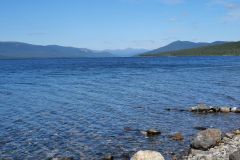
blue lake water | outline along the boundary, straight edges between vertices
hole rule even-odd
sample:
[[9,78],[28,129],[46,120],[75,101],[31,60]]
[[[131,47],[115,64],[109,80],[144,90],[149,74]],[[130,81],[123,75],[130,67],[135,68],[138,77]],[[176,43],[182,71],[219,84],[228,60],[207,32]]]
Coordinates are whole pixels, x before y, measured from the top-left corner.
[[[178,57],[163,58],[127,58],[65,59],[21,60],[0,60],[0,158],[7,158],[17,160],[41,160],[56,156],[71,156],[80,160],[100,159],[105,155],[110,153],[117,159],[123,159],[141,149],[159,150],[168,160],[171,156],[171,152],[179,153],[188,148],[190,140],[197,131],[192,127],[197,126],[215,127],[227,131],[240,127],[240,114],[222,114],[198,115],[187,112],[169,112],[164,108],[175,108],[186,109],[199,103],[205,103],[211,105],[223,105],[240,107],[240,57]],[[161,136],[150,138],[146,138],[138,131],[150,129],[155,128],[162,132]],[[173,142],[167,136],[175,132],[181,132],[185,138],[184,142]],[[123,129],[127,127],[131,127],[131,132]]]

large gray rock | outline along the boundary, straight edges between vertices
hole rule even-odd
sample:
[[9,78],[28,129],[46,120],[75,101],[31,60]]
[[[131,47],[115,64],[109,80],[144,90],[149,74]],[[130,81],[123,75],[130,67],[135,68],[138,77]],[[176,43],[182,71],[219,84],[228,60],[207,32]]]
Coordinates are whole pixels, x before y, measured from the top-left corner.
[[144,151],[139,151],[133,155],[134,156],[130,159],[133,160],[164,160],[164,158],[160,153],[155,151],[146,150]]
[[234,153],[230,154],[229,159],[230,160],[240,160],[240,150],[236,151]]
[[115,158],[111,155],[107,155],[102,159],[105,160],[113,160]]
[[214,147],[217,143],[221,141],[221,131],[218,129],[206,129],[208,130],[201,131],[198,133],[197,134],[195,138],[193,140],[191,144],[191,147],[196,149],[205,150],[210,149],[208,148]]
[[205,151],[201,150],[197,150],[192,148],[190,154],[182,159],[183,160],[240,160],[239,153],[240,153],[239,148],[240,150],[240,135],[233,132],[234,133],[228,133],[229,135],[222,138],[221,142],[216,146]]

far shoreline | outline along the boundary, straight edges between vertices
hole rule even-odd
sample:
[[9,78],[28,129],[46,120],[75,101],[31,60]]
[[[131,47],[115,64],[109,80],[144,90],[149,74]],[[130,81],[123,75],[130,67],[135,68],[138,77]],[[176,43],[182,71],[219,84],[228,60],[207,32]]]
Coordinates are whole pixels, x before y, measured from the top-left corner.
[[184,56],[140,56],[124,57],[45,57],[41,58],[37,57],[25,58],[0,58],[0,61],[9,60],[51,60],[64,59],[68,59],[72,60],[77,59],[130,59],[141,58],[152,59],[169,58],[201,58],[205,58],[212,57],[210,58],[219,57],[240,57],[240,55],[211,55],[195,56],[188,56],[182,55]]

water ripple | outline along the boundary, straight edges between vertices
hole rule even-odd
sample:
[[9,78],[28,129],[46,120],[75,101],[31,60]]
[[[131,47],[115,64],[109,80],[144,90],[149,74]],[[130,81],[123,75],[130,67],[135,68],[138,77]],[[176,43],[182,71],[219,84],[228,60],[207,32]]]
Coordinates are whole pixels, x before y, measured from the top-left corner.
[[[106,154],[111,153],[117,159],[122,159],[141,149],[153,149],[162,152],[167,160],[171,157],[170,152],[179,153],[188,146],[191,138],[196,132],[193,126],[204,126],[220,128],[224,131],[235,129],[240,121],[239,115],[234,114],[222,115],[196,115],[186,112],[168,112],[164,108],[178,108],[185,109],[192,105],[202,102],[213,105],[220,105],[239,106],[240,68],[240,57],[187,57],[185,58],[98,58],[94,59],[22,60],[8,60],[0,61],[0,158],[39,160],[50,158],[56,156],[70,156],[76,159],[99,159]],[[162,130],[162,136],[153,138],[145,138],[139,131],[154,128]],[[169,141],[168,135],[175,132],[181,132],[185,137],[185,141],[181,143]],[[124,128],[130,128],[132,131],[125,131]]]

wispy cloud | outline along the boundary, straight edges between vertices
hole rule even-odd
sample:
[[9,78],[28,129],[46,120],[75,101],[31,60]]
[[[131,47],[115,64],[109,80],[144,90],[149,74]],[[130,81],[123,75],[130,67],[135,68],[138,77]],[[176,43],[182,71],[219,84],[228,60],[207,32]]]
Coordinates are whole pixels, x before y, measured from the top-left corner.
[[225,21],[239,21],[240,19],[240,10],[235,10],[233,11],[232,11],[228,13],[227,14],[224,18]]
[[182,3],[186,1],[187,0],[123,0],[121,1],[125,1],[137,3],[146,2],[147,1],[148,2],[152,1],[153,2],[158,2],[159,4],[159,2],[163,4],[170,5],[177,5]]
[[173,5],[180,4],[184,2],[186,0],[160,0],[161,2],[166,4]]
[[215,7],[216,5],[224,7],[226,11],[226,15],[223,18],[224,22],[227,22],[240,20],[240,2],[227,0],[212,0],[209,4],[210,6],[214,6]]
[[170,22],[176,22],[178,20],[176,18],[172,17],[167,20]]

